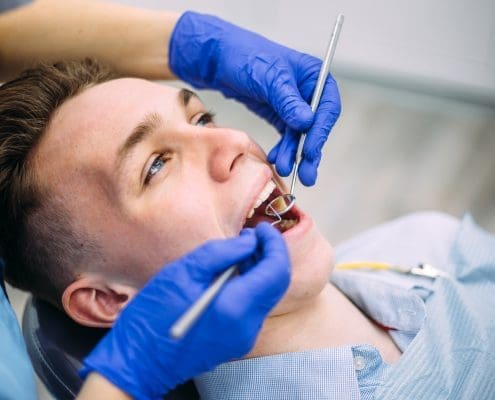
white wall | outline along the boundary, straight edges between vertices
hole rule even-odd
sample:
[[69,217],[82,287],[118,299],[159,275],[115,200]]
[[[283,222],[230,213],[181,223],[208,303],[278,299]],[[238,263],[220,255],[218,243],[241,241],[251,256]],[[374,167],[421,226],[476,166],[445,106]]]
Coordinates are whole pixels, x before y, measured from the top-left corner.
[[326,1],[320,0],[294,1],[271,0],[229,1],[172,0],[168,1],[150,0],[143,1],[121,0],[120,2],[154,9],[165,8],[180,11],[191,9],[215,14],[285,44],[319,56],[323,54],[331,27],[337,14],[341,11],[347,16],[335,58],[334,72],[341,75],[386,83],[458,97],[473,101],[495,105],[495,0],[373,0],[342,0]]

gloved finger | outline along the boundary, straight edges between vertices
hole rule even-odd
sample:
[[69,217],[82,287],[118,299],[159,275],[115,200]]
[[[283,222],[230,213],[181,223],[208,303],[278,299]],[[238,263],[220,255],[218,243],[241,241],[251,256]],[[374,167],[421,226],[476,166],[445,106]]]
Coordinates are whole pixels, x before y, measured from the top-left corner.
[[282,136],[275,146],[271,149],[267,156],[267,161],[272,164],[275,164],[278,154],[281,144],[283,137],[284,136]]
[[[232,282],[232,288],[238,296],[244,297],[244,306],[249,308],[261,306],[270,309],[278,302],[285,292],[290,282],[290,270],[291,266],[288,251],[282,235],[276,229],[266,222],[257,225],[256,229],[256,233],[259,243],[259,251],[258,260],[250,266],[244,268],[242,274]],[[241,295],[245,292],[245,296]]]
[[322,149],[327,140],[331,130],[335,124],[341,112],[341,104],[337,86],[333,78],[328,77],[326,84],[316,115],[315,122],[308,132],[303,148],[303,158],[298,173],[300,179],[303,184],[307,186],[313,185],[316,181],[317,171],[321,158]]
[[306,186],[311,186],[315,184],[317,177],[317,172],[321,157],[315,157],[315,158],[311,160],[305,159],[303,158],[299,166],[298,171],[298,176],[300,181]]
[[284,277],[288,277],[285,273],[290,273],[290,268],[291,266],[287,246],[282,234],[277,229],[267,222],[262,222],[256,226],[255,232],[260,246],[261,254],[261,259],[257,267],[266,273],[266,278],[273,280],[278,280],[279,276],[279,272],[277,270],[284,273]]
[[323,146],[327,139],[330,132],[340,115],[341,107],[340,97],[337,85],[333,78],[329,76],[326,81],[325,87],[323,91],[317,111],[314,123],[307,133],[307,137],[305,141],[303,151],[304,157],[311,160],[319,155]]
[[257,248],[257,239],[253,229],[246,229],[237,237],[227,239],[210,241],[188,254],[174,264],[184,264],[190,277],[199,283],[208,285],[214,277],[226,269],[235,264],[239,263],[253,255]]
[[268,101],[281,119],[291,128],[297,131],[306,131],[311,125],[314,119],[314,115],[309,105],[301,96],[296,82],[289,72],[283,70],[277,73],[272,81],[266,87],[270,89],[268,96]]
[[277,157],[275,163],[276,169],[278,174],[282,176],[288,176],[292,171],[296,156],[298,145],[300,138],[301,134],[300,133],[289,128],[287,128],[279,144],[278,149]]

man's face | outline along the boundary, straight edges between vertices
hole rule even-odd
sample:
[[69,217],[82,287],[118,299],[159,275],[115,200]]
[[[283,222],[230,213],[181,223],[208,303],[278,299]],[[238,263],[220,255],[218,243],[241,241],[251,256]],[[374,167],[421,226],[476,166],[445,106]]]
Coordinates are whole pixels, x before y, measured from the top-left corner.
[[[137,79],[118,79],[91,87],[63,104],[55,113],[34,155],[34,167],[43,187],[48,188],[54,203],[60,202],[69,210],[75,228],[88,234],[103,248],[103,257],[92,265],[74,266],[79,275],[91,273],[139,288],[161,267],[210,239],[236,236],[246,223],[246,218],[263,189],[275,179],[281,187],[262,151],[244,132],[215,126],[200,100],[189,92]],[[327,281],[332,263],[330,248],[315,227],[311,219],[296,207],[292,215],[299,222],[284,233],[293,263],[292,283],[285,300],[287,306],[306,297]],[[281,303],[279,312],[287,311]],[[258,215],[250,223],[260,220]]]

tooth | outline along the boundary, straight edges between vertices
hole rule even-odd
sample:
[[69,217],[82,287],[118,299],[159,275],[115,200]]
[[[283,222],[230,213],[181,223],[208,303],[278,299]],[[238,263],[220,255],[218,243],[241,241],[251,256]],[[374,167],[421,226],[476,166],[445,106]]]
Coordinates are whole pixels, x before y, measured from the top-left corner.
[[247,219],[251,218],[254,214],[254,208],[250,210],[248,216],[247,214]]
[[269,181],[258,196],[253,207],[254,208],[256,208],[260,206],[269,196],[273,191],[275,189],[275,185],[273,181]]
[[273,205],[274,210],[277,210],[277,212],[285,209],[287,206],[286,202],[284,198],[277,198]]
[[296,219],[283,219],[279,224],[280,228],[287,230],[291,228],[298,223]]
[[252,208],[249,212],[247,219],[251,218],[254,215],[255,209],[259,207],[270,195],[273,191],[275,189],[276,185],[272,180],[270,180],[263,189],[256,200]]
[[270,180],[262,191],[258,198],[260,200],[261,200],[260,204],[268,198],[275,188],[275,184],[274,182]]

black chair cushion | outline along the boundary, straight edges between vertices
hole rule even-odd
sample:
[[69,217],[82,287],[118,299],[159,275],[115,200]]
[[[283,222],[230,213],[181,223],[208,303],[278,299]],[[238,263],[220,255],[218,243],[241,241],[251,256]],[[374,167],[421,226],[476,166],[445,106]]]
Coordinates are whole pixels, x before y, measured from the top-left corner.
[[[106,329],[100,329],[84,327],[76,323],[65,314],[51,305],[41,300],[31,297],[27,303],[23,315],[22,328],[28,352],[37,375],[57,400],[74,399],[82,385],[82,381],[79,377],[78,372],[82,365],[82,360],[93,348],[106,332]],[[192,381],[188,381],[165,396],[165,400],[196,400],[200,398]]]

